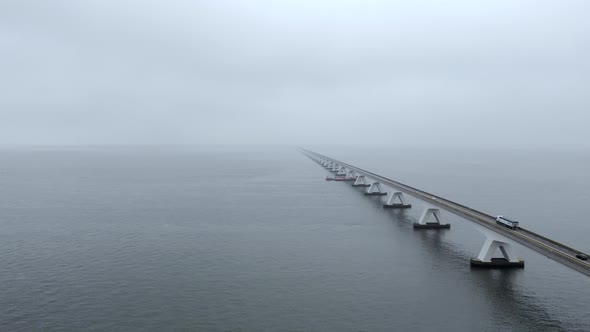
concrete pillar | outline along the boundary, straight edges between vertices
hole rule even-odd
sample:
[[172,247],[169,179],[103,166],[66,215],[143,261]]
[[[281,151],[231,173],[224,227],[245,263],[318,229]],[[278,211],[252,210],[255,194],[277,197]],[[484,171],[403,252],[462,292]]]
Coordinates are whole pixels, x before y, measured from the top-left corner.
[[[441,224],[440,210],[436,208],[429,208],[425,209],[418,222],[413,224],[413,229],[449,229],[451,224]],[[430,220],[431,216],[434,221]]]
[[[471,267],[484,268],[524,268],[524,260],[517,258],[513,252],[511,242],[509,239],[482,226],[477,225],[476,228],[485,235],[486,239],[477,258],[471,259],[470,262]],[[499,251],[501,257],[492,257]]]
[[365,176],[363,175],[358,175],[353,185],[351,186],[356,187],[370,187],[370,185],[366,183]]
[[[393,192],[391,196],[389,198],[386,204],[383,205],[383,208],[396,208],[398,209],[411,208],[411,204],[406,204],[404,201],[402,192]],[[396,200],[398,201],[400,202],[396,202]]]
[[384,196],[388,194],[382,190],[381,185],[379,182],[373,182],[364,194],[367,196]]

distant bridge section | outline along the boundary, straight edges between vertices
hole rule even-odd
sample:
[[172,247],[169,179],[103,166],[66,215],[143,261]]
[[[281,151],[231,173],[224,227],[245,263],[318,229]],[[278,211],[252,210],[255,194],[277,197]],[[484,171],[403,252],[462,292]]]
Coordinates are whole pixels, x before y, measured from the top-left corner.
[[[509,252],[510,241],[516,242],[583,274],[590,276],[590,261],[581,259],[589,255],[559,242],[521,227],[511,229],[497,224],[495,217],[441,197],[429,193],[380,175],[309,150],[301,149],[304,154],[322,165],[341,172],[354,172],[358,178],[364,182],[367,177],[374,180],[377,185],[380,183],[400,191],[394,194],[399,197],[401,192],[424,201],[431,205],[441,208],[476,224],[477,228],[486,236],[486,240],[478,258],[472,260],[472,266],[479,264],[494,264],[494,259],[490,257],[496,249],[500,249],[506,262],[511,262],[504,267],[512,265],[524,267],[524,261],[519,262],[513,258]],[[430,215],[436,218],[438,223],[437,209],[430,208],[425,211],[421,220]],[[432,227],[423,227],[428,224],[415,224],[415,228],[430,228]],[[432,228],[448,228],[439,226],[451,226],[449,225],[440,225]]]

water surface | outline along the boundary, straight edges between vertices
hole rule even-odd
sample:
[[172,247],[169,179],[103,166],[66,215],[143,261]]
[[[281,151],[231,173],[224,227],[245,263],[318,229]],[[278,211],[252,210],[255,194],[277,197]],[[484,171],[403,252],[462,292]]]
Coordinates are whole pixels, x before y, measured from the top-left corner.
[[[425,205],[412,199],[413,209],[406,211],[385,211],[378,201],[345,184],[322,181],[327,172],[292,148],[198,148],[194,147],[132,148],[4,148],[0,153],[0,329],[16,331],[47,330],[96,330],[311,331],[452,331],[590,331],[588,278],[520,246],[517,253],[528,261],[526,269],[511,271],[471,271],[467,260],[477,255],[484,239],[468,222],[443,214],[453,225],[450,231],[415,232],[411,226]],[[590,184],[582,165],[590,160],[584,152],[550,154],[532,151],[514,154],[510,167],[487,153],[353,148],[345,149],[320,147],[315,150],[488,212],[515,216],[532,229],[590,252],[586,237],[590,226],[583,220]]]

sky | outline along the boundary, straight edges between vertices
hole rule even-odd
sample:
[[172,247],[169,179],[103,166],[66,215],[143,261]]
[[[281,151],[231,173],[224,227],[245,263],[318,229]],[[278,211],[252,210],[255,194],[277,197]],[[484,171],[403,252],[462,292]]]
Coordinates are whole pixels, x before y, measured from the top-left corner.
[[590,148],[590,1],[556,0],[432,1],[356,0],[177,0],[157,1],[135,0],[1,0],[0,5],[0,145],[225,144],[277,144],[296,145],[331,144],[368,144],[397,146],[512,147]]

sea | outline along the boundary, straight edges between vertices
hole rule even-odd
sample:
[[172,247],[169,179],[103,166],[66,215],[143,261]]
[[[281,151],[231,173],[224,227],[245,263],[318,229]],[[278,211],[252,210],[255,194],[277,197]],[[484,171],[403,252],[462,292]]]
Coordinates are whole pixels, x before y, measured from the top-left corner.
[[[478,255],[485,238],[470,222],[442,210],[441,218],[452,225],[450,230],[413,231],[412,224],[428,205],[410,196],[411,210],[384,210],[380,198],[363,196],[362,190],[345,183],[324,181],[329,173],[291,146],[6,146],[0,148],[0,331],[590,331],[590,278],[517,244],[514,252],[526,261],[525,269],[493,270],[471,270],[468,260]],[[573,149],[540,149],[411,148],[356,146],[308,146],[304,147],[496,216],[500,214],[519,220],[522,226],[586,252],[590,252],[590,151]]]

